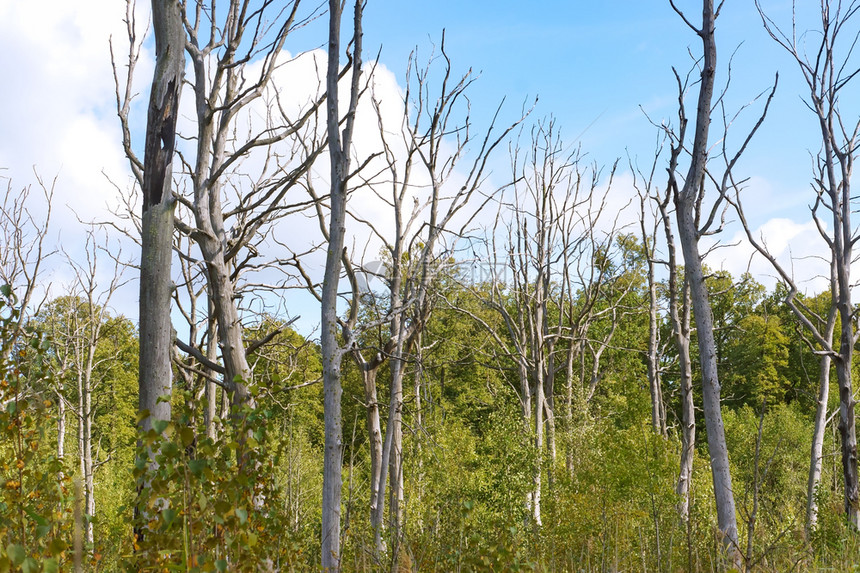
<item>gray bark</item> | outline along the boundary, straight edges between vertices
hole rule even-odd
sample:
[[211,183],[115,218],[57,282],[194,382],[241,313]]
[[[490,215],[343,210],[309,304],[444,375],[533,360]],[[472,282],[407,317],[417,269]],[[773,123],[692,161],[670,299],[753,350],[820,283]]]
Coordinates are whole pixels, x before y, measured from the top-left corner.
[[713,331],[713,319],[698,248],[698,232],[695,226],[692,203],[681,200],[677,213],[680,239],[684,255],[686,276],[690,286],[692,307],[694,311],[699,345],[703,400],[703,411],[705,420],[715,497],[717,507],[718,523],[726,550],[731,554],[737,554],[738,534],[735,511],[735,507],[725,435],[721,412],[720,387],[717,370],[716,348]]
[[[787,300],[800,320],[832,358],[835,366],[839,391],[839,423],[844,489],[844,508],[849,526],[856,530],[860,527],[860,486],[858,476],[855,407],[852,373],[854,347],[858,337],[854,304],[852,300],[851,266],[854,261],[853,247],[858,239],[851,220],[853,210],[851,189],[854,157],[857,151],[860,121],[848,126],[839,108],[840,93],[856,77],[857,67],[850,59],[853,55],[854,40],[850,34],[844,46],[845,53],[840,55],[837,49],[843,47],[840,31],[851,28],[847,23],[859,12],[856,1],[849,4],[822,2],[820,13],[821,28],[803,36],[816,36],[820,43],[811,50],[798,46],[794,11],[792,11],[792,32],[789,37],[765,14],[757,0],[756,5],[768,34],[794,58],[809,89],[808,106],[818,121],[822,141],[817,160],[814,188],[817,195],[811,212],[820,234],[831,250],[831,301],[840,318],[839,351],[833,352],[832,338],[828,340],[796,307],[793,284]],[[828,230],[818,213],[821,206],[830,213],[832,229]],[[815,459],[811,459],[809,492],[814,492],[813,484]],[[821,371],[819,399],[825,395]],[[820,412],[816,411],[816,438],[818,438]],[[808,510],[813,500],[811,495]]]
[[[206,436],[215,440],[217,434],[217,430],[215,426],[214,420],[217,414],[217,387],[214,381],[206,379],[205,382],[205,388],[206,408],[204,412],[204,423]],[[214,306],[210,300],[209,304],[210,312],[207,326],[206,341],[206,356],[211,362],[215,362],[217,358],[217,338],[216,327],[214,319]]]
[[[819,365],[819,387],[816,405],[816,410],[810,458],[810,464],[808,482],[806,520],[806,529],[807,539],[817,527],[819,510],[817,497],[821,478],[823,458],[823,448],[828,410],[829,391],[831,364],[831,357],[827,355],[821,355]],[[834,328],[830,325],[831,339]],[[835,318],[835,311],[829,314]]]
[[[230,0],[224,9],[216,11],[214,3],[206,8],[202,1],[186,23],[186,48],[192,64],[196,119],[196,156],[189,172],[193,188],[193,201],[189,206],[194,218],[194,227],[182,224],[179,229],[199,246],[206,269],[207,291],[213,305],[224,372],[224,381],[229,390],[232,405],[256,407],[249,386],[252,382],[252,371],[248,359],[238,301],[241,297],[239,278],[252,256],[242,260],[238,255],[246,248],[257,254],[251,242],[260,238],[261,228],[277,218],[287,191],[317,154],[315,140],[308,144],[309,158],[300,159],[294,170],[277,170],[277,179],[265,170],[235,204],[225,205],[232,169],[258,148],[268,148],[295,135],[318,105],[313,102],[303,116],[292,121],[286,118],[280,124],[268,118],[266,126],[243,141],[237,141],[237,116],[251,104],[263,96],[280,62],[281,51],[293,28],[300,1],[294,0],[281,6],[267,2],[252,11],[244,1]],[[247,66],[260,62],[260,70],[250,73]],[[270,37],[263,38],[266,28],[273,31]],[[241,423],[242,415],[238,413],[234,423]],[[264,12],[268,9],[277,11],[276,16]],[[275,162],[271,152],[266,162]]]
[[659,363],[659,333],[657,283],[655,276],[655,263],[653,257],[653,247],[649,247],[646,236],[645,246],[647,259],[647,273],[649,304],[649,331],[647,357],[647,374],[649,382],[649,390],[651,398],[651,407],[652,429],[657,433],[665,437],[667,433],[666,415],[663,397]]
[[[64,383],[60,381],[57,388],[58,398],[58,410],[57,429],[58,435],[57,440],[57,456],[59,460],[63,461],[65,456],[66,422],[66,406],[64,394]],[[63,476],[62,469],[59,474],[61,480]]]
[[684,278],[680,298],[678,291],[679,282],[677,258],[674,235],[667,208],[672,192],[668,192],[665,199],[659,205],[667,246],[669,313],[674,343],[678,357],[680,399],[682,412],[681,427],[681,449],[679,473],[676,490],[680,498],[678,508],[680,517],[686,522],[689,516],[689,497],[692,478],[695,443],[695,432],[696,428],[692,381],[692,366],[690,356],[690,325],[691,315],[690,308],[689,285]]
[[184,70],[185,40],[180,3],[176,0],[152,0],[153,26],[155,35],[156,61],[148,111],[142,190],[143,197],[140,290],[140,341],[139,408],[149,412],[150,416],[141,422],[144,431],[149,429],[153,420],[168,420],[170,416],[170,400],[157,400],[163,396],[170,397],[172,385],[171,352],[173,341],[170,313],[172,284],[171,275],[174,199],[172,189],[172,163],[181,89]]
[[370,458],[371,467],[370,472],[370,521],[374,536],[374,546],[377,556],[381,555],[384,550],[382,539],[383,515],[384,504],[380,503],[380,491],[384,484],[385,475],[382,469],[383,441],[380,418],[376,381],[379,367],[383,362],[383,357],[379,353],[371,363],[364,361],[357,350],[354,354],[361,370],[365,392],[366,414],[366,423],[369,440]]
[[338,317],[337,312],[338,287],[341,270],[341,261],[344,244],[348,179],[353,128],[358,100],[361,65],[362,32],[361,28],[362,2],[356,1],[354,7],[352,73],[346,124],[342,135],[340,131],[339,94],[339,67],[342,6],[338,0],[329,0],[329,29],[326,86],[327,133],[330,163],[330,212],[327,255],[321,297],[321,345],[323,368],[325,436],[323,472],[322,519],[321,546],[323,571],[331,572],[340,571],[340,529],[343,445],[342,441],[341,386],[341,365],[344,352],[337,340]]
[[703,57],[693,144],[689,169],[682,188],[675,195],[677,225],[685,264],[685,276],[690,287],[691,301],[694,312],[698,338],[702,379],[703,406],[719,527],[724,547],[732,562],[740,565],[740,555],[733,489],[721,410],[720,392],[712,312],[698,247],[699,233],[697,212],[700,207],[700,191],[703,187],[708,148],[708,138],[711,120],[711,104],[713,95],[717,53],[714,32],[714,11],[713,0],[703,0],[703,16],[701,28],[696,31],[703,43]]

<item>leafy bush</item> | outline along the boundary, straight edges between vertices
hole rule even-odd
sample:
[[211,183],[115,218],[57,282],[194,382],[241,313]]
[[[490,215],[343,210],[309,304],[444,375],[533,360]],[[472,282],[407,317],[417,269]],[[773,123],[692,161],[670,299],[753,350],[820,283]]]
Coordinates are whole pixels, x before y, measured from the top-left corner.
[[51,380],[38,367],[48,347],[45,337],[32,327],[19,328],[20,311],[16,298],[7,285],[0,289],[0,340],[2,344],[0,355],[0,572],[19,571],[26,573],[58,571],[71,561],[72,536],[75,529],[73,517],[73,492],[70,486],[69,471],[57,454],[55,436],[51,436],[46,420],[53,420],[49,410],[53,403],[49,396]]
[[[176,569],[193,572],[290,570],[301,561],[300,552],[291,539],[275,481],[275,468],[279,463],[278,450],[267,443],[267,424],[272,412],[263,408],[234,407],[231,419],[217,438],[206,437],[205,428],[191,421],[198,418],[189,407],[174,408],[173,421],[154,420],[151,429],[141,436],[134,473],[138,486],[137,512],[134,519],[136,534],[133,551],[126,559],[129,571]],[[148,451],[153,452],[154,465],[148,461]],[[193,403],[189,394],[182,403]],[[141,420],[149,413],[141,412]]]

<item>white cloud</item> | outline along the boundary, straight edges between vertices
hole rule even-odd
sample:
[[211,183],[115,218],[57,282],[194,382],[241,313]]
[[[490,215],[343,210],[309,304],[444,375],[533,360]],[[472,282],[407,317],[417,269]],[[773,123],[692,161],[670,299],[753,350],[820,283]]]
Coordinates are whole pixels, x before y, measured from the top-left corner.
[[[115,203],[116,190],[107,177],[124,187],[128,182],[129,171],[122,150],[119,123],[116,117],[114,85],[110,61],[109,38],[114,37],[118,64],[123,67],[127,59],[127,40],[125,3],[117,0],[88,0],[84,2],[69,2],[62,0],[0,0],[0,49],[6,56],[0,60],[0,77],[4,78],[5,87],[0,94],[0,165],[3,177],[11,178],[13,189],[35,184],[34,168],[47,184],[56,177],[50,239],[76,257],[83,257],[86,228],[78,222],[77,217],[87,221],[107,218],[106,205]],[[54,257],[43,280],[53,283],[55,291],[70,279],[59,257]],[[132,287],[120,295],[124,301],[115,305],[124,313],[136,316],[136,288]],[[152,68],[149,53],[144,49],[137,70],[138,78],[143,85]],[[37,217],[44,214],[46,206],[38,202],[39,194],[34,192],[29,206]],[[148,18],[143,14],[137,17],[141,35]]]
[[[793,279],[801,291],[811,295],[829,288],[828,269],[829,251],[812,221],[800,222],[785,218],[773,218],[766,221],[752,232],[758,243],[765,246],[771,254]],[[779,274],[765,258],[759,254],[748,240],[744,231],[735,227],[734,231],[729,229],[721,242],[726,246],[712,251],[706,261],[710,267],[731,272],[736,278],[745,272],[750,272],[756,280],[771,289],[780,281]],[[702,242],[712,246],[713,242]]]

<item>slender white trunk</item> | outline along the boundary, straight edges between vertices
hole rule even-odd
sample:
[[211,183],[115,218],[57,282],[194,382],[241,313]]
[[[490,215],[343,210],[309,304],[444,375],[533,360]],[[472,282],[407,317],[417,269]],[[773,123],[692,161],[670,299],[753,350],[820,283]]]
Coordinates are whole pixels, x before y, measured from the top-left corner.
[[669,314],[675,347],[678,355],[680,399],[682,412],[681,429],[681,449],[679,473],[676,492],[680,498],[678,505],[679,515],[685,523],[689,517],[689,497],[692,478],[696,428],[692,380],[692,366],[690,356],[690,324],[691,316],[690,307],[689,284],[684,278],[680,296],[678,292],[679,278],[674,234],[667,210],[669,196],[659,204],[667,246],[669,276],[668,278]]
[[[658,358],[658,331],[659,327],[658,316],[657,284],[655,278],[655,263],[648,252],[648,271],[647,275],[649,291],[649,333],[647,359],[647,376],[648,376],[652,410],[652,429],[657,433],[665,437],[667,433],[665,409],[661,385]],[[646,243],[645,248],[649,248]]]
[[366,424],[369,438],[370,460],[371,465],[370,478],[370,517],[371,525],[374,535],[374,549],[377,559],[384,551],[382,537],[384,506],[384,499],[379,492],[384,489],[385,474],[382,469],[383,445],[376,381],[379,368],[372,364],[368,364],[362,361],[360,365],[365,389],[366,417]]
[[[834,174],[837,168],[832,159],[827,164],[827,176],[836,208],[833,209],[834,239],[832,247],[836,262],[836,273],[838,292],[834,293],[840,320],[840,347],[835,363],[840,399],[838,430],[840,434],[844,485],[844,507],[848,522],[855,530],[860,528],[860,491],[858,487],[858,467],[854,395],[852,383],[852,363],[856,338],[854,330],[855,311],[852,299],[850,274],[853,257],[853,243],[855,239],[851,225],[851,207],[850,184],[851,165],[840,164],[842,178]],[[825,137],[825,151],[827,158],[833,158],[836,154],[829,139]]]
[[[205,385],[206,408],[204,412],[204,421],[206,436],[212,439],[216,438],[217,432],[214,421],[217,411],[217,387],[214,381],[206,379]],[[210,311],[206,339],[206,356],[210,361],[215,362],[217,358],[217,337],[214,316],[214,304],[210,299],[209,306]],[[209,374],[215,375],[214,371]]]
[[394,415],[390,417],[392,441],[389,462],[389,469],[390,493],[389,506],[392,538],[392,562],[397,563],[397,550],[402,532],[403,516],[403,428],[402,424],[403,408],[403,391],[404,363],[401,358],[393,358],[390,365],[392,379],[390,408],[392,408]]
[[702,379],[703,411],[705,421],[719,527],[723,535],[725,548],[736,560],[738,552],[738,533],[729,461],[721,410],[720,387],[717,370],[716,348],[713,329],[713,318],[697,243],[697,233],[691,204],[682,204],[677,207],[679,231],[684,256],[686,276],[690,286],[691,300],[697,329]]
[[545,399],[542,383],[535,383],[536,392],[535,403],[535,439],[536,461],[535,470],[533,481],[534,488],[532,498],[532,515],[533,521],[536,526],[542,526],[541,509],[542,481],[542,464],[544,441],[544,419]]
[[699,232],[696,210],[704,180],[708,154],[708,139],[717,55],[714,27],[715,14],[713,0],[703,0],[703,12],[702,27],[699,34],[703,44],[703,55],[693,144],[689,169],[682,188],[675,197],[678,229],[684,259],[686,280],[689,284],[698,337],[702,383],[703,406],[719,527],[723,537],[723,546],[733,564],[740,566],[741,560],[738,542],[738,532],[728,454],[721,411],[720,386],[717,369],[716,343],[714,338],[713,317],[698,246]]
[[[91,402],[89,390],[87,388],[87,396],[85,400],[86,414],[84,418],[84,428],[85,434],[84,445],[85,449],[84,460],[84,466],[85,470],[84,477],[86,514],[93,518],[95,517],[94,472],[94,468],[92,450],[92,423]],[[87,521],[85,529],[85,538],[88,545],[92,547],[94,540],[93,520],[91,519]]]
[[829,355],[821,355],[819,365],[819,388],[817,400],[814,429],[811,450],[807,497],[806,528],[807,539],[816,530],[818,518],[818,503],[817,496],[822,473],[823,447],[826,428],[826,423],[828,407],[831,359]]
[[[64,385],[61,380],[58,385],[58,404],[57,427],[58,432],[57,451],[57,456],[59,460],[63,461],[65,456],[66,422],[66,406],[64,396]],[[62,480],[63,475],[62,469],[59,475]]]
[[329,30],[326,81],[327,137],[330,161],[330,211],[328,245],[321,300],[321,343],[324,395],[324,443],[321,545],[321,561],[323,572],[339,572],[341,555],[340,542],[342,471],[343,446],[342,442],[341,383],[341,368],[343,352],[337,341],[338,316],[337,311],[338,288],[344,246],[347,194],[347,179],[349,172],[351,143],[359,92],[361,65],[361,17],[363,4],[356,0],[354,7],[354,22],[352,72],[347,115],[344,130],[340,130],[339,95],[340,28],[343,4],[338,0],[329,0]]

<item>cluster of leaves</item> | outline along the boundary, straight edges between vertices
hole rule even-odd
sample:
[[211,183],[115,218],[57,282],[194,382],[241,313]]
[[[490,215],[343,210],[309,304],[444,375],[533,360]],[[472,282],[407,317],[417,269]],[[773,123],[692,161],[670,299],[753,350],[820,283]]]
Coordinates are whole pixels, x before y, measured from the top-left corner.
[[[286,534],[287,524],[279,503],[280,495],[274,477],[280,461],[279,448],[268,440],[267,429],[273,411],[263,408],[234,407],[231,421],[223,424],[217,437],[206,436],[204,427],[193,422],[198,418],[187,405],[174,410],[173,421],[153,420],[151,429],[141,436],[134,472],[138,489],[135,513],[135,540],[125,561],[130,571],[179,570],[192,572],[288,570],[301,557],[299,549]],[[186,395],[182,403],[193,404],[192,396]],[[141,412],[140,419],[145,419],[149,412]]]
[[51,380],[38,366],[48,349],[48,343],[44,336],[32,327],[20,327],[20,309],[10,288],[5,285],[0,288],[0,339],[3,343],[0,355],[0,480],[0,572],[19,571],[29,573],[58,571],[72,560],[70,551],[75,524],[73,512],[74,490],[70,485],[69,471],[57,454],[55,437],[44,422],[53,418],[47,411],[53,403],[50,398]]

